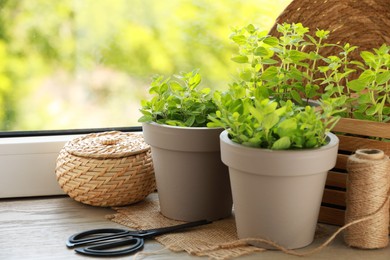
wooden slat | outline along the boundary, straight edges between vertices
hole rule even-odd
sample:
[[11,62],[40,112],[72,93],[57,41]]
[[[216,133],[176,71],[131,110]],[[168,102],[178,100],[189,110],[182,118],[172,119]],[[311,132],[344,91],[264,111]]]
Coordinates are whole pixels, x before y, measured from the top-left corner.
[[347,161],[349,156],[347,155],[342,154],[338,154],[337,157],[337,159],[335,168],[340,169],[346,170],[344,169],[346,169]]
[[333,190],[329,189],[325,189],[324,192],[322,202],[324,203],[331,204],[339,206],[345,206],[346,204],[346,192],[344,191]]
[[346,188],[346,184],[347,174],[345,173],[341,173],[333,171],[329,171],[328,174],[326,182],[327,187],[328,186],[340,188]]
[[323,223],[341,226],[344,225],[345,211],[339,209],[322,206],[321,205],[318,222]]
[[353,119],[345,118],[341,118],[332,131],[334,132],[338,132],[354,134],[375,137],[379,137],[386,138],[390,139],[390,124],[386,123],[377,122],[362,120]]
[[[360,149],[378,149],[382,150],[388,155],[390,155],[390,142],[375,140],[371,138],[367,138],[365,136],[385,138],[390,138],[390,124],[342,118],[336,126],[333,131],[337,133],[340,141],[339,146],[339,151],[335,168],[329,171],[326,183],[326,187],[341,188],[345,190],[348,173],[346,172],[338,172],[338,170],[344,171],[346,168],[349,155]],[[319,222],[336,225],[344,225],[345,210],[340,209],[340,206],[346,206],[346,191],[330,189],[325,188],[322,202],[327,205],[321,207],[319,218]],[[357,135],[359,136],[352,136],[349,134]]]
[[385,142],[366,138],[354,137],[353,136],[337,135],[339,139],[339,150],[343,151],[354,152],[359,149],[363,149],[367,148],[374,149],[379,149],[383,151],[387,154],[390,154],[390,142]]

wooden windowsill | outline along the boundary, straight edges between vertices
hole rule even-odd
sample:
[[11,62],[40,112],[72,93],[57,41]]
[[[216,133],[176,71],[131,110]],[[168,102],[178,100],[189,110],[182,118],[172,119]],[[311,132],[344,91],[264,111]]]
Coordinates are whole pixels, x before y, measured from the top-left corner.
[[[92,259],[92,258],[79,255],[72,250],[66,248],[65,241],[72,234],[89,229],[108,227],[120,228],[124,227],[105,219],[106,215],[114,213],[112,209],[88,206],[77,202],[66,196],[59,196],[55,197],[47,197],[20,199],[0,199],[0,225],[1,229],[0,242],[0,259],[77,259]],[[341,233],[332,244],[320,252],[304,259],[377,259],[390,259],[390,246],[384,249],[376,250],[361,250],[348,248],[343,242]],[[139,255],[136,259],[208,259],[199,257],[191,256],[185,253],[174,253],[162,247],[159,243],[149,239],[143,251],[154,254],[145,256]],[[276,251],[269,251],[238,258],[241,259],[267,259],[278,260],[298,258]],[[325,225],[323,227],[331,234],[337,227]],[[301,250],[305,251],[315,247],[322,241],[317,240],[311,246]],[[133,259],[128,256],[112,258],[115,259]]]

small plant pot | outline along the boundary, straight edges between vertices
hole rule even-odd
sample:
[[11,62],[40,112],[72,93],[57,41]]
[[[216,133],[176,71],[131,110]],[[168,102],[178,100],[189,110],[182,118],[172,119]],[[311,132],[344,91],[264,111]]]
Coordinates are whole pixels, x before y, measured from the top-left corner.
[[[222,161],[229,166],[229,170],[232,190],[237,229],[239,238],[258,238],[270,240],[288,249],[300,248],[308,245],[313,241],[326,178],[328,170],[334,167],[336,161],[338,145],[338,138],[332,134],[328,134],[329,144],[317,149],[293,150],[280,150],[280,151],[248,147],[232,142],[229,138],[226,130],[220,135]],[[270,248],[268,244],[254,243],[254,245]]]
[[219,136],[223,129],[219,128],[193,127],[179,127],[164,125],[153,123],[143,123],[143,130],[145,142],[151,146],[152,156],[154,166],[161,213],[165,216],[172,219],[184,221],[194,221],[203,219],[214,220],[225,218],[231,215],[232,209],[232,197],[231,193],[228,169],[221,161],[220,153]]

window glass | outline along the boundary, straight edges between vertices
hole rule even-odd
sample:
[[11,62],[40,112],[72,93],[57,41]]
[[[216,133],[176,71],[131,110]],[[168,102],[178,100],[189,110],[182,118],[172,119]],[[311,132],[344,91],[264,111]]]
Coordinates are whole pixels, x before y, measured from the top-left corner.
[[199,68],[203,79],[203,84],[213,88],[225,88],[235,72],[234,64],[230,60],[233,51],[229,36],[232,27],[240,27],[251,23],[268,30],[273,24],[275,19],[291,0],[93,0],[63,0],[59,1],[37,0],[0,0],[0,131],[16,130],[20,131],[133,126],[138,125],[140,99],[145,98],[149,84],[153,75],[160,74],[166,75]]

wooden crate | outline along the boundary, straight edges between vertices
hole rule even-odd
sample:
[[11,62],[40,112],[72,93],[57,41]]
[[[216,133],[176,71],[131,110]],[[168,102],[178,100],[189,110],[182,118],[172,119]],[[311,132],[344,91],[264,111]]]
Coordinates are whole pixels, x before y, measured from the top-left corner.
[[[338,156],[336,166],[328,172],[328,176],[327,178],[319,216],[319,222],[329,224],[343,226],[344,222],[346,203],[345,204],[346,194],[346,183],[347,175],[346,166],[349,155],[350,155],[358,149],[369,148],[373,148],[383,150],[385,154],[390,155],[390,124],[361,120],[342,118],[333,130],[340,139]],[[370,138],[366,138],[369,137],[377,137],[389,139],[389,141],[380,141]]]

